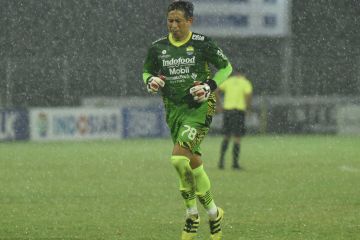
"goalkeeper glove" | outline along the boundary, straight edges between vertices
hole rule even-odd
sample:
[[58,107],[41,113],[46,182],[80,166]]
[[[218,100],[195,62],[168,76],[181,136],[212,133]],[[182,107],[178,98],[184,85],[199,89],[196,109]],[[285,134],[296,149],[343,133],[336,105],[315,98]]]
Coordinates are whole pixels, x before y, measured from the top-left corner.
[[190,94],[192,95],[195,102],[201,103],[207,100],[212,92],[217,88],[217,85],[215,81],[211,79],[209,79],[203,83],[198,81],[194,82],[194,86],[191,88],[190,89]]
[[149,78],[147,82],[147,90],[149,93],[153,93],[153,94],[157,93],[159,89],[165,86],[165,78],[166,77],[162,76],[157,77],[153,76]]

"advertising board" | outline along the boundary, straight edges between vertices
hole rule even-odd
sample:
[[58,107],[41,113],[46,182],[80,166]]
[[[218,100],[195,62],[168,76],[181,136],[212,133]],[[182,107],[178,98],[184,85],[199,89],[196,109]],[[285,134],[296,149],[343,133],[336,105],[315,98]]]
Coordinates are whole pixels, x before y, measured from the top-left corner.
[[348,105],[340,106],[338,109],[336,117],[337,119],[338,130],[338,134],[355,135],[359,135],[360,133],[360,105],[350,104]]
[[8,108],[10,109],[0,109],[0,141],[19,140],[25,140],[29,138],[29,120],[28,111],[24,109]]
[[194,0],[195,11],[194,12],[194,18],[193,31],[216,37],[243,37],[266,36],[282,37],[290,35],[289,19],[290,11],[290,0]]
[[165,122],[163,109],[159,107],[126,107],[122,109],[123,119],[123,138],[146,137],[161,137],[168,136],[169,132]]
[[122,118],[120,109],[116,108],[103,109],[73,108],[41,108],[37,109],[35,108],[30,111],[31,140],[65,140],[88,139],[119,139],[122,135]]

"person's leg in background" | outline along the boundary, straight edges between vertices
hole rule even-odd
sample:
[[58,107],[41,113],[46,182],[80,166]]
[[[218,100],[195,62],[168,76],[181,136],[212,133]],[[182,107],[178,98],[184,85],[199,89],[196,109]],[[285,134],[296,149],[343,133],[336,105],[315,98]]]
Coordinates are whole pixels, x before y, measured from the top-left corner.
[[240,147],[240,136],[235,136],[234,139],[233,147],[232,151],[233,161],[232,167],[235,169],[241,169],[239,162],[240,150],[241,150]]
[[223,130],[222,128],[223,134],[223,139],[221,143],[220,152],[220,156],[218,164],[218,166],[220,169],[224,169],[225,165],[225,155],[229,145],[229,142],[231,138],[231,118],[230,111],[225,110],[223,113]]
[[245,112],[243,111],[237,111],[235,116],[234,117],[234,140],[232,152],[233,159],[233,163],[232,165],[233,169],[239,170],[242,169],[242,168],[239,161],[240,161],[241,146],[241,137],[245,135]]

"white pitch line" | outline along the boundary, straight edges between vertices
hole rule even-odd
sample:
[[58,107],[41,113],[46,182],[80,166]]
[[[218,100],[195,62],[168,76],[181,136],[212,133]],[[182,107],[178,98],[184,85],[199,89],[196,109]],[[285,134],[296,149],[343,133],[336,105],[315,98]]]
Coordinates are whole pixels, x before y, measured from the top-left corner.
[[360,170],[356,168],[354,168],[350,166],[346,165],[342,165],[340,168],[341,171],[348,172],[359,172]]

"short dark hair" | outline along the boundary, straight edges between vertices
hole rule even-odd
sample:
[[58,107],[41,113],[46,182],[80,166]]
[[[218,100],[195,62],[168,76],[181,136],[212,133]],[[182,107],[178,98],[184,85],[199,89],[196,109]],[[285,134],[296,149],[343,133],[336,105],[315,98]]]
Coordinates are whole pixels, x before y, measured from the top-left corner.
[[184,15],[186,19],[193,17],[194,7],[193,3],[192,2],[179,0],[180,1],[173,1],[168,7],[167,13],[174,10],[180,10],[184,12]]

